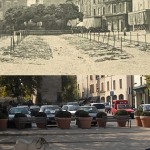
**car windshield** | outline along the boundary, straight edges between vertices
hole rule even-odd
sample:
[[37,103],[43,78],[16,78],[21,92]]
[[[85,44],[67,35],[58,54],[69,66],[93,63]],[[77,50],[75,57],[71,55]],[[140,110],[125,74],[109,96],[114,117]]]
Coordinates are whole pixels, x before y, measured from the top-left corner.
[[75,111],[79,108],[78,107],[70,106],[69,108],[68,106],[68,111]]
[[67,105],[79,105],[78,102],[68,102]]
[[105,109],[105,105],[103,104],[93,104],[93,106],[94,106],[98,109]]
[[28,114],[29,113],[26,108],[12,108],[11,110],[10,108],[9,114],[14,114],[19,113]]
[[143,107],[144,111],[150,111],[150,105],[145,105],[144,109]]
[[90,113],[97,113],[98,111],[96,107],[80,107],[80,110],[82,110],[86,111]]
[[119,104],[117,105],[118,109],[130,109],[131,107],[127,104]]

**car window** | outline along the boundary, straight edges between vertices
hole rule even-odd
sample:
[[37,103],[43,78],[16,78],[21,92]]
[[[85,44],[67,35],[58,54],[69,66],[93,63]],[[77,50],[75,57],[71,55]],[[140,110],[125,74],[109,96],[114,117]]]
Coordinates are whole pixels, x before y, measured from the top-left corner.
[[144,111],[149,111],[150,109],[150,105],[145,105],[144,109],[143,107]]
[[11,110],[10,108],[9,114],[14,114],[19,113],[28,114],[28,113],[27,109],[23,108],[12,108]]
[[93,104],[93,106],[94,106],[98,109],[105,109],[105,105],[103,104]]

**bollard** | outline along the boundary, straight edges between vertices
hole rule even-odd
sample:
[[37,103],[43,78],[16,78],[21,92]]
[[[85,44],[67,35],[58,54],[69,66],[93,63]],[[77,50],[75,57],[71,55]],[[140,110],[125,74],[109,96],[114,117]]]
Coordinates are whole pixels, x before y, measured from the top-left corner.
[[137,32],[137,43],[139,46],[139,36]]
[[131,30],[130,32],[130,45],[132,40],[131,37]]
[[147,38],[145,33],[145,46],[147,49]]
[[107,42],[107,46],[109,46],[109,42],[110,32],[108,34]]
[[116,36],[114,34],[114,45],[113,45],[115,48],[115,42]]

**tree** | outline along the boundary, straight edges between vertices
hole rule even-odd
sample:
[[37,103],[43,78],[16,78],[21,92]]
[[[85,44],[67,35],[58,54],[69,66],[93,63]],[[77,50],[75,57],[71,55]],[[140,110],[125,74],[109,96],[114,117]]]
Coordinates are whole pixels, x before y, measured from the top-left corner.
[[28,97],[32,95],[30,94],[35,94],[35,93],[37,90],[39,86],[41,81],[41,77],[39,76],[0,76],[0,87],[4,87],[5,88],[5,92],[8,93],[5,95],[12,97],[10,96],[15,97],[17,97],[19,101],[19,97],[21,96],[22,97]]
[[75,76],[62,76],[62,98],[64,102],[69,101],[75,101],[73,100],[77,99],[77,77]]

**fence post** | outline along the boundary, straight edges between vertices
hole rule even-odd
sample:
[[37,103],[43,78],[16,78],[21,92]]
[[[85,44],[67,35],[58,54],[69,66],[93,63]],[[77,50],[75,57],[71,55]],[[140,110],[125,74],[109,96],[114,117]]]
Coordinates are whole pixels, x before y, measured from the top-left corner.
[[115,48],[115,43],[116,35],[114,35],[114,46]]
[[110,31],[108,34],[107,47],[109,44],[109,43]]
[[131,38],[132,38],[131,34],[131,30],[130,33],[130,45],[132,40]]
[[121,38],[121,53],[122,51],[122,36]]
[[139,46],[139,36],[137,32],[137,43]]
[[119,39],[119,29],[118,31],[118,41]]
[[145,33],[145,46],[147,49],[147,38]]

